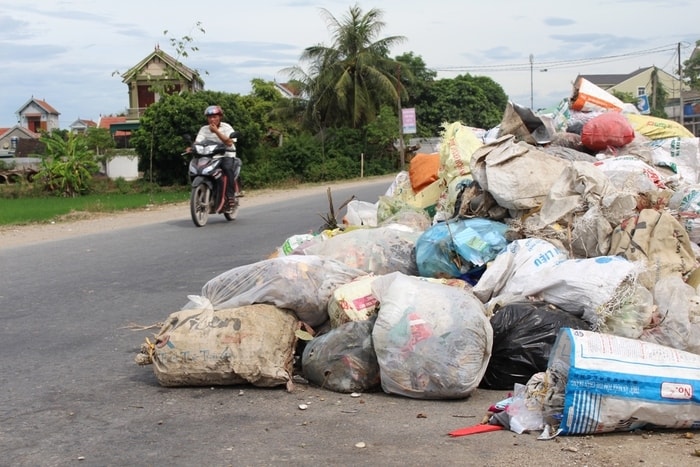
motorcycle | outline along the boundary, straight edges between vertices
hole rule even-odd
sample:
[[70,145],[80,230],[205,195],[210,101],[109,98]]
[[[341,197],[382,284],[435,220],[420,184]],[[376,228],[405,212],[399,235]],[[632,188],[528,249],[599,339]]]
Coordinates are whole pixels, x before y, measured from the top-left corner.
[[197,227],[201,227],[205,225],[210,214],[223,214],[227,221],[235,220],[240,203],[238,196],[230,201],[226,195],[226,188],[229,183],[236,183],[236,181],[230,181],[221,167],[222,161],[227,151],[235,153],[235,144],[239,135],[235,132],[230,135],[234,142],[234,149],[230,150],[220,141],[207,140],[193,143],[189,153],[192,157],[189,163],[189,174],[191,182],[190,211],[192,220]]

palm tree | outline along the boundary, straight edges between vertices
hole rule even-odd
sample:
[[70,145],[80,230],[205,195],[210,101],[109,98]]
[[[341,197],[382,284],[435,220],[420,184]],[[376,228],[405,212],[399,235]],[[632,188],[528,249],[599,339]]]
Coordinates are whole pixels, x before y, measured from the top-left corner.
[[308,103],[306,109],[307,122],[313,122],[322,128],[344,126],[358,128],[371,121],[377,116],[382,105],[396,106],[400,96],[406,96],[406,91],[401,82],[400,75],[410,73],[405,65],[388,57],[390,47],[406,40],[402,35],[376,39],[385,24],[381,19],[383,12],[377,9],[372,9],[364,13],[358,5],[349,8],[348,14],[340,22],[327,9],[320,9],[331,31],[333,42],[331,46],[320,44],[306,48],[301,57],[301,62],[309,63],[307,72],[300,65],[287,71],[303,84]]

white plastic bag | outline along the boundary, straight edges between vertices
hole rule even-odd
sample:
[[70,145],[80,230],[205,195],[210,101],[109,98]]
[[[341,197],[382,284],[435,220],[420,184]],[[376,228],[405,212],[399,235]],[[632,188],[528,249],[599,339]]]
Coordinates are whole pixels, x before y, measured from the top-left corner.
[[346,207],[346,214],[343,218],[343,223],[350,226],[360,226],[377,227],[377,211],[378,203],[373,203],[357,200],[351,200]]
[[535,238],[527,238],[513,241],[490,263],[478,282],[474,287],[473,292],[483,303],[501,294],[520,295],[529,287],[533,277],[537,277],[541,271],[569,258],[568,254],[546,240]]
[[303,248],[303,253],[309,255],[315,255],[336,260],[352,268],[356,268],[368,273],[380,275],[397,271],[407,274],[417,274],[417,268],[413,254],[414,245],[422,232],[416,231],[409,227],[397,224],[390,224],[379,227],[356,228],[334,236],[324,241]]
[[373,294],[379,299],[380,307],[372,335],[380,369],[382,389],[386,392],[421,399],[452,399],[468,397],[481,381],[491,354],[493,332],[482,303],[469,292],[461,288],[423,280],[398,273],[394,273],[376,279],[372,284]]
[[[294,311],[299,319],[311,326],[317,326],[328,320],[327,306],[332,293],[337,287],[365,274],[363,271],[350,267],[333,259],[314,256],[293,255],[269,259],[231,269],[210,280],[203,286],[200,300],[205,299],[211,302],[213,309],[232,308],[258,303],[266,303]],[[201,307],[201,303],[195,303],[190,297],[190,302],[183,308],[192,308]]]
[[524,295],[537,297],[585,320],[596,330],[604,324],[606,318],[625,305],[628,298],[634,296],[638,265],[618,256],[603,256],[592,258],[567,260],[559,262],[535,275],[531,276],[529,285],[522,290]]

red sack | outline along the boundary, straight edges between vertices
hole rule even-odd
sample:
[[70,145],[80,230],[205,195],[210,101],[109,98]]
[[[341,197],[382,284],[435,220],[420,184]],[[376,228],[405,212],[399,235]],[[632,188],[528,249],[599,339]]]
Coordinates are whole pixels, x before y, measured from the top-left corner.
[[630,143],[634,138],[634,129],[626,118],[619,112],[609,111],[593,118],[584,124],[581,133],[581,143],[587,148],[596,151],[602,151],[610,147],[614,147],[618,148]]

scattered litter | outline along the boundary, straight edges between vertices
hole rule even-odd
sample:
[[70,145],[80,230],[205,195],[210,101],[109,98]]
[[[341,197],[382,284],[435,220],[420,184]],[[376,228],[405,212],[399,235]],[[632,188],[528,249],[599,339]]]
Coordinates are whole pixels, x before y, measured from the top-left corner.
[[497,431],[502,430],[505,428],[499,425],[485,424],[480,424],[455,430],[448,433],[449,436],[454,437],[466,436],[469,435]]

